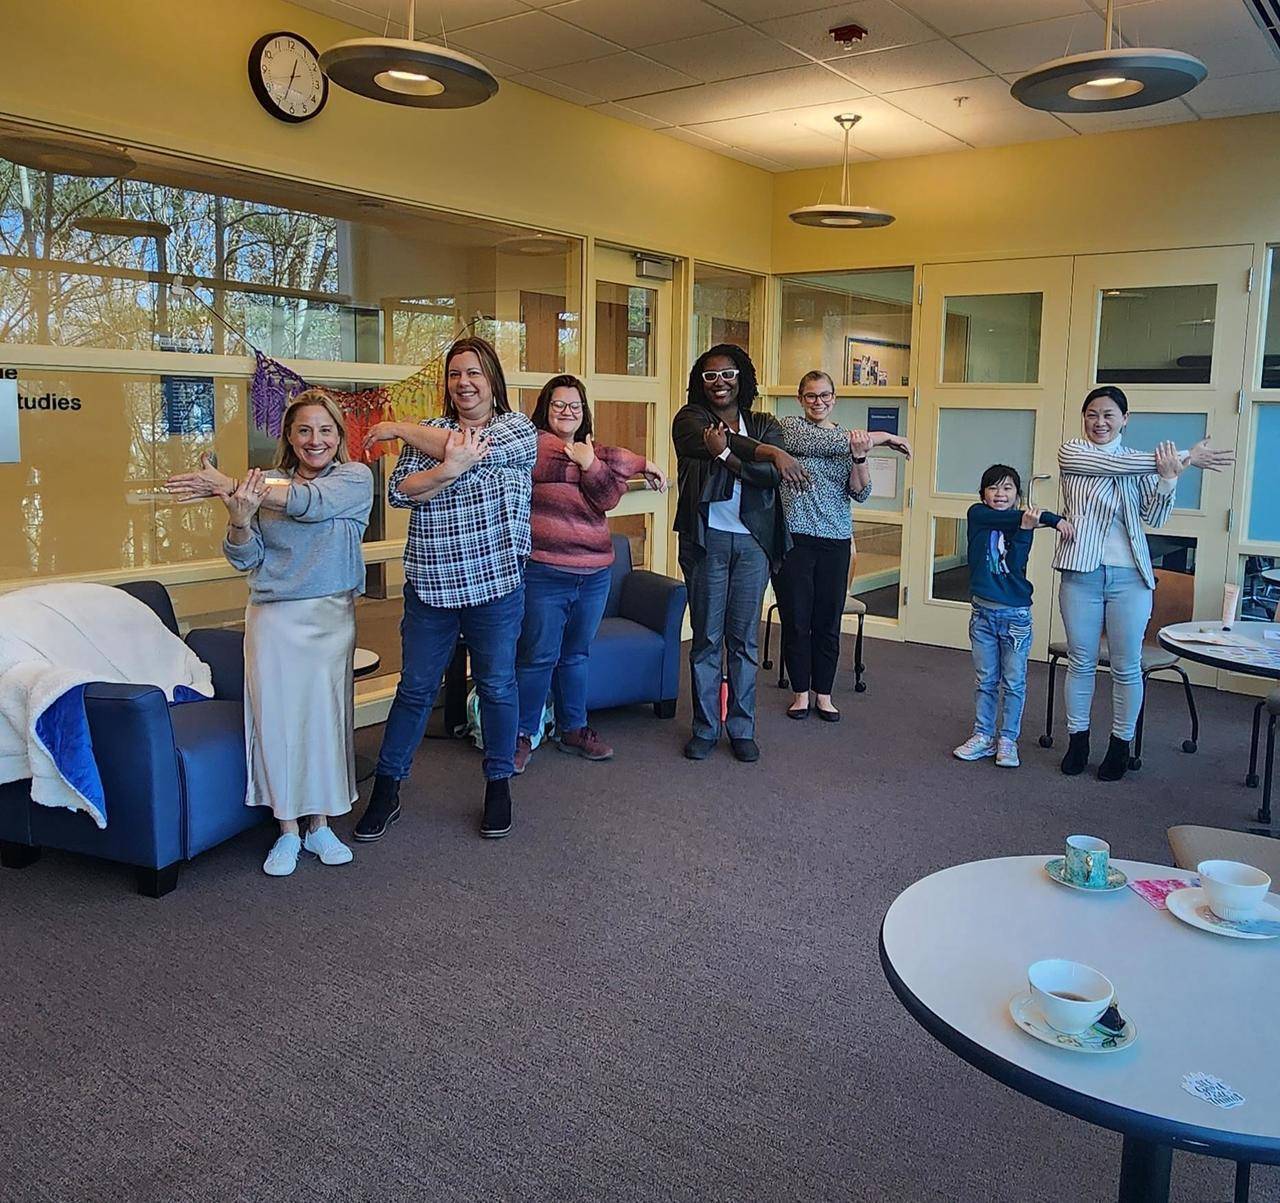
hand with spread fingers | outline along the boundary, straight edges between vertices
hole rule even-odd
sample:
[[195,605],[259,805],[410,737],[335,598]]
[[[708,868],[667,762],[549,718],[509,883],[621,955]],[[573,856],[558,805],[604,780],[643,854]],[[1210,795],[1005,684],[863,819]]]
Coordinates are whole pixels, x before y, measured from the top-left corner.
[[1209,447],[1210,439],[1206,437],[1194,445],[1189,451],[1186,466],[1212,471],[1219,471],[1233,464],[1235,460],[1234,449],[1217,449]]
[[594,441],[592,435],[588,434],[580,441],[566,441],[564,448],[566,456],[576,464],[581,471],[587,471],[595,461]]
[[259,509],[268,488],[264,471],[254,468],[248,471],[245,476],[229,494],[221,495],[222,500],[227,509],[229,524],[238,529],[247,528],[253,516]]
[[235,480],[214,467],[207,451],[200,456],[200,468],[195,472],[176,474],[166,480],[165,489],[179,500],[190,500],[199,498],[230,495],[236,486]]

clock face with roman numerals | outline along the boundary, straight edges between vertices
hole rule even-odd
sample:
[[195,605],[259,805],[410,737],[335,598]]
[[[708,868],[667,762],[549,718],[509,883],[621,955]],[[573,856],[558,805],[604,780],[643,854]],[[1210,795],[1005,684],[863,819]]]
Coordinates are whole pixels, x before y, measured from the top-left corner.
[[272,116],[289,123],[299,123],[316,116],[323,108],[328,98],[328,80],[320,69],[316,49],[304,38],[291,32],[276,32],[264,35],[256,41],[250,53],[248,66],[250,83],[257,99]]

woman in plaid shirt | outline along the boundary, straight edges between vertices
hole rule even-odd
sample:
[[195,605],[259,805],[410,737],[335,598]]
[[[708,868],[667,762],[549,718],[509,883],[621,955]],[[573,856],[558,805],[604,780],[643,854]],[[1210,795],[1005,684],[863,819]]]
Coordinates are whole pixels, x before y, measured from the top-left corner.
[[404,443],[387,489],[391,506],[412,509],[404,559],[405,574],[401,677],[387,721],[371,799],[353,834],[357,841],[377,841],[400,815],[399,783],[407,777],[460,631],[465,637],[479,697],[485,744],[486,793],[480,835],[494,839],[511,831],[510,790],[518,720],[515,652],[524,612],[523,571],[531,549],[529,506],[538,435],[529,419],[509,406],[504,375],[494,347],[480,337],[457,339],[445,357],[444,417],[420,423],[381,422],[372,427],[365,445],[400,438]]

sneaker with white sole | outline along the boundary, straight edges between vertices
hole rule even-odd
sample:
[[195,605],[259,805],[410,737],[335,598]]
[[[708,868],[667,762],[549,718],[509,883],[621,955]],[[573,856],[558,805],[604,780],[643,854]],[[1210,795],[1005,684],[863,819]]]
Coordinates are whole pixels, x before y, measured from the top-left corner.
[[975,732],[964,743],[953,750],[953,754],[956,758],[967,761],[974,761],[989,757],[996,753],[996,742],[994,737]]
[[1006,738],[1000,738],[997,743],[996,759],[995,764],[1000,767],[1019,767],[1020,763],[1017,742]]
[[342,843],[327,824],[308,831],[303,842],[303,846],[307,852],[317,856],[324,865],[339,865],[349,863],[353,858],[352,850]]
[[280,835],[273,845],[264,862],[263,869],[268,876],[286,876],[294,873],[302,843],[300,837],[292,832]]

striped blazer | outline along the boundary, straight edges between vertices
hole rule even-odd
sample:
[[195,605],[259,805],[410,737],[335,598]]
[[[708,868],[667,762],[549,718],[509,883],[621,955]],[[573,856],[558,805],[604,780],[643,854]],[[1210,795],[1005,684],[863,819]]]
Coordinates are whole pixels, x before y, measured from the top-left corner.
[[1160,486],[1153,453],[1135,451],[1123,446],[1106,451],[1083,439],[1066,441],[1059,449],[1058,458],[1063,500],[1062,514],[1074,524],[1074,540],[1058,540],[1053,565],[1056,570],[1092,572],[1101,565],[1106,537],[1119,506],[1137,568],[1150,589],[1156,586],[1143,525],[1158,528],[1166,523],[1174,506],[1174,491]]

